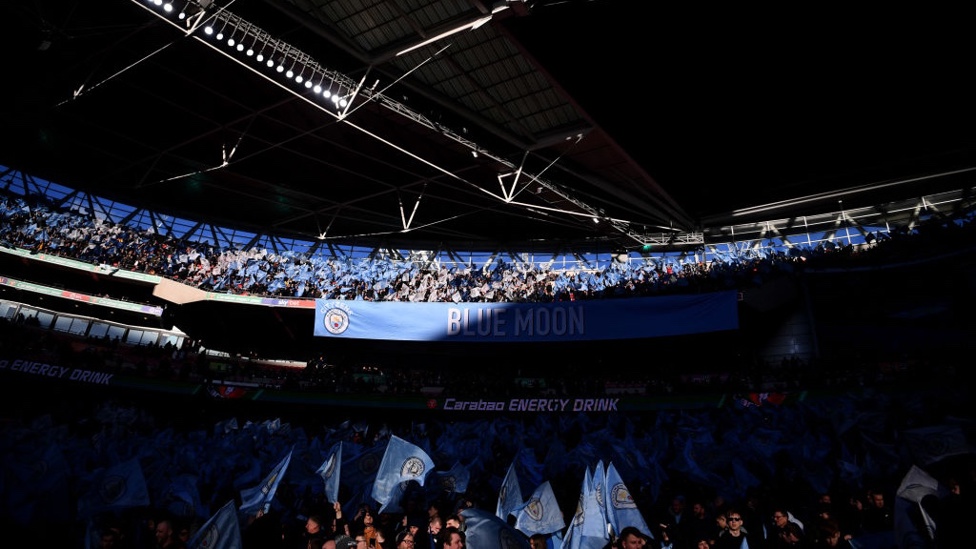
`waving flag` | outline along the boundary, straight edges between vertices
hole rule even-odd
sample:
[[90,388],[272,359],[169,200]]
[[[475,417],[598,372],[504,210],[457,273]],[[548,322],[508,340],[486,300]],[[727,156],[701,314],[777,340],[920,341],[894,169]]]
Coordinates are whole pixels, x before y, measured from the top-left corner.
[[[587,467],[584,473],[584,478],[580,493],[578,506],[571,522],[565,533],[560,546],[561,549],[602,549],[610,539],[606,529],[606,516],[599,514],[594,514],[593,509],[599,507],[586,504],[588,498],[595,497],[592,493],[592,480],[590,471]],[[586,531],[597,531],[603,527],[603,535],[587,535]]]
[[544,481],[535,491],[516,514],[515,528],[529,536],[537,533],[550,534],[562,530],[566,525],[549,481]]
[[277,489],[288,467],[292,454],[291,449],[285,456],[272,470],[259,485],[245,490],[241,490],[240,494],[242,502],[240,506],[240,510],[247,513],[253,513],[260,509],[268,511]]
[[333,445],[329,452],[328,456],[316,472],[323,479],[325,486],[325,495],[328,501],[334,503],[338,501],[340,483],[342,452],[342,442],[340,441]]
[[609,541],[606,518],[605,493],[606,473],[602,461],[599,461],[589,476],[589,485],[585,487],[584,510],[586,520],[583,524],[583,535],[598,537]]
[[97,471],[90,477],[90,489],[79,501],[78,509],[79,515],[85,517],[104,511],[144,506],[148,506],[150,502],[148,487],[140,463],[138,459],[131,459],[111,467]]
[[180,517],[206,517],[208,512],[202,502],[198,489],[199,476],[187,473],[182,473],[172,478],[162,494],[160,500],[153,503],[158,507],[163,504],[170,513]]
[[[936,538],[936,522],[923,502],[923,497],[932,496],[938,501],[945,497],[948,492],[933,476],[913,464],[902,480],[897,491],[894,511],[896,531],[899,539],[906,540],[910,539],[929,540]],[[919,517],[920,521],[911,519],[912,515]]]
[[436,488],[441,491],[450,494],[461,494],[465,493],[471,476],[469,469],[459,462],[455,462],[450,470],[443,472],[435,472]]
[[[73,501],[65,487],[71,475],[70,466],[61,444],[53,441],[46,444],[28,442],[26,436],[8,449],[4,458],[0,458],[0,470],[4,470],[8,484],[4,485],[4,481],[0,479],[0,505],[6,503],[9,516],[19,523],[26,524],[33,520],[43,521],[47,517],[54,520],[74,512]],[[39,431],[46,430],[42,426]]]
[[187,549],[241,549],[242,543],[240,525],[234,501],[230,500],[199,528],[195,534],[188,540]]
[[483,510],[475,508],[465,508],[460,513],[464,521],[467,547],[475,548],[508,549],[530,549],[529,541],[527,536],[492,514]]
[[944,458],[952,456],[972,453],[974,449],[968,442],[965,434],[961,427],[954,425],[936,425],[906,430],[902,432],[904,440],[914,460],[924,466],[933,464]]
[[398,488],[403,482],[416,481],[422,486],[426,477],[434,468],[434,464],[431,458],[419,447],[394,435],[390,439],[385,451],[373,484],[372,498],[381,504],[380,512],[384,512],[388,504],[398,504],[392,499]]
[[342,506],[344,513],[350,516],[354,516],[359,506],[368,503],[374,482],[387,445],[389,441],[381,441],[366,449],[355,443],[343,442],[343,459],[341,465],[341,471],[340,484],[349,490],[350,497]]
[[513,461],[508,470],[499,489],[499,494],[496,509],[496,516],[503,521],[507,521],[510,514],[514,514],[517,509],[523,505],[520,485],[518,480],[515,462]]
[[635,527],[646,535],[654,537],[637,507],[631,493],[627,488],[612,462],[607,466],[606,479],[606,493],[605,498],[607,519],[612,529],[614,536],[618,536],[624,527],[629,526]]
[[[671,464],[671,467],[687,475],[689,479],[702,485],[711,486],[722,486],[726,483],[724,477],[713,471],[707,469],[699,463],[699,457],[696,450],[704,445],[696,443],[694,439],[689,437],[684,441],[683,450],[677,452],[674,459]],[[712,441],[711,446],[715,446],[714,441]]]

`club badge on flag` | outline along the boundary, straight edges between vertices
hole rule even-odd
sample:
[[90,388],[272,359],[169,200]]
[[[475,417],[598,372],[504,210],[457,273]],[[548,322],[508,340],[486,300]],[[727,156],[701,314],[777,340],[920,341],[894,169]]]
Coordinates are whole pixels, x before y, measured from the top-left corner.
[[239,549],[242,545],[240,526],[234,501],[230,500],[207,521],[187,543],[187,549]]
[[384,510],[388,504],[397,504],[393,500],[398,486],[403,483],[416,480],[423,487],[427,475],[434,469],[434,464],[431,458],[419,447],[394,435],[390,439],[385,451],[373,484],[372,497],[382,505],[380,512]]

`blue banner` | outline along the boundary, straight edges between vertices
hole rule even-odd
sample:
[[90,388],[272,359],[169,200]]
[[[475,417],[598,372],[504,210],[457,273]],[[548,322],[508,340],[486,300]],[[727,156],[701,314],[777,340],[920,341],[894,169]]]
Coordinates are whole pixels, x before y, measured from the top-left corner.
[[738,329],[737,292],[731,291],[683,296],[610,299],[548,303],[428,303],[316,300],[314,335],[324,337],[410,341],[523,342],[550,342],[663,337]]

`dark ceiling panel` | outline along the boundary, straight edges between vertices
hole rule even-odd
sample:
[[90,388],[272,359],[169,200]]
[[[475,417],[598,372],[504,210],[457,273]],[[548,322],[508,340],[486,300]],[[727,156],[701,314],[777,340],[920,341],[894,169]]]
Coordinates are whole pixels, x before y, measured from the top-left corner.
[[[361,85],[345,115],[316,93],[197,30],[188,36],[184,25],[143,0],[75,1],[39,0],[0,7],[9,31],[2,39],[20,68],[0,93],[4,130],[0,136],[0,164],[75,188],[177,216],[301,238],[355,239],[423,249],[441,245],[482,248],[571,242],[633,248],[646,231],[697,231],[703,218],[723,219],[732,209],[837,188],[973,166],[976,153],[971,83],[960,76],[958,39],[951,26],[940,29],[939,39],[899,46],[897,33],[863,29],[865,41],[879,44],[871,55],[844,26],[828,44],[817,34],[774,32],[742,14],[704,14],[697,20],[654,8],[598,2],[508,2],[496,5],[467,0],[403,2],[264,0],[205,3],[221,31],[311,77],[347,95]],[[793,56],[784,65],[774,53]]]

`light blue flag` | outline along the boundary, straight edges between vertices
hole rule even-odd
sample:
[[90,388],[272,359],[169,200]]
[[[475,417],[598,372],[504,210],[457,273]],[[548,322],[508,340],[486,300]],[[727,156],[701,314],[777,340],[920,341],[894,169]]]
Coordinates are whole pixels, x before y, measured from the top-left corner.
[[325,494],[328,501],[332,503],[339,502],[338,497],[340,484],[342,452],[342,443],[341,441],[334,444],[330,450],[326,459],[316,472],[324,480]]
[[[42,522],[48,519],[53,520],[63,517],[66,513],[75,514],[75,501],[65,487],[71,477],[71,467],[65,456],[65,449],[57,442],[43,443],[40,439],[51,435],[44,434],[32,443],[27,436],[15,442],[11,439],[0,444],[11,444],[9,452],[2,452],[6,457],[0,459],[0,470],[5,472],[0,477],[6,477],[6,484],[0,479],[0,505],[6,503],[9,516],[19,523],[26,524],[33,520]],[[39,426],[34,432],[53,431],[50,427]]]
[[524,534],[489,512],[475,508],[465,508],[460,513],[465,524],[466,547],[474,548],[507,549],[530,549],[528,537]]
[[585,516],[585,501],[587,489],[590,482],[590,472],[587,467],[584,471],[584,479],[582,484],[575,511],[568,527],[565,531],[560,545],[560,549],[578,549],[583,546],[582,540],[583,538],[582,527]]
[[343,512],[349,516],[354,516],[361,505],[369,503],[370,495],[388,441],[377,442],[374,446],[364,449],[360,444],[344,442],[341,469],[340,485],[345,486],[349,491],[350,497],[343,505]]
[[902,432],[902,437],[915,462],[923,466],[928,466],[950,456],[971,454],[974,450],[961,427],[957,425],[942,424],[906,430]]
[[561,530],[566,527],[564,519],[549,481],[543,481],[516,514],[515,528],[529,536],[536,534],[550,534]]
[[247,489],[241,490],[240,494],[242,503],[239,508],[243,512],[250,514],[259,510],[268,511],[277,489],[283,477],[287,470],[292,454],[291,449],[285,456],[272,470],[259,485]]
[[180,517],[206,517],[208,512],[202,502],[198,489],[199,476],[187,473],[182,473],[172,478],[161,495],[159,501],[154,501],[155,507],[163,504],[170,513]]
[[134,458],[111,467],[97,471],[90,477],[91,483],[89,490],[80,499],[78,505],[79,516],[86,517],[99,512],[110,510],[117,510],[134,507],[148,506],[150,502],[148,487],[139,460]]
[[897,540],[918,540],[917,547],[925,547],[923,541],[935,539],[937,534],[937,523],[927,507],[922,505],[923,498],[927,496],[933,496],[941,500],[945,498],[949,492],[937,479],[916,465],[912,465],[902,480],[896,493],[897,497],[894,506],[894,523]]
[[[594,519],[586,516],[586,507],[585,502],[591,489],[591,474],[588,468],[584,471],[584,478],[580,493],[578,504],[572,520],[569,525],[559,545],[560,549],[602,549],[607,543],[609,536],[604,537],[598,536],[586,536],[583,531],[585,523]],[[602,523],[606,522],[605,517],[601,516],[596,518]]]
[[[261,463],[256,457],[250,456],[241,456],[239,461],[246,463],[247,469],[238,475],[233,481],[233,487],[238,490],[241,490],[248,486],[258,482],[260,479],[261,467]],[[243,470],[243,465],[240,466]]]
[[470,480],[470,470],[459,462],[455,462],[449,471],[441,472],[434,472],[436,489],[449,494],[462,494],[466,492],[468,484]]
[[631,494],[611,461],[607,467],[606,476],[606,494],[605,498],[607,519],[612,529],[614,538],[618,536],[624,527],[631,526],[635,527],[646,535],[653,538],[653,534],[641,514]]
[[[606,472],[602,460],[597,463],[591,474],[587,475],[589,483],[585,488],[584,511],[585,520],[582,526],[582,532],[584,536],[597,537],[610,541],[607,529],[606,508],[604,499],[605,493]],[[588,481],[584,478],[584,485]]]
[[499,489],[499,494],[496,506],[496,516],[503,521],[507,522],[509,515],[513,513],[524,504],[522,498],[520,486],[517,475],[515,461],[513,461],[508,470]]
[[224,505],[209,519],[199,529],[188,541],[186,549],[240,549],[242,545],[242,540],[240,524],[234,500],[230,500]]
[[[696,452],[696,444],[695,440],[691,438],[687,438],[683,444],[683,448],[680,452],[676,451],[675,457],[670,466],[676,470],[684,473],[693,481],[705,486],[722,486],[726,483],[724,477],[715,472],[707,470],[698,463],[698,458]],[[714,440],[711,445],[714,446]]]
[[381,505],[379,512],[383,512],[388,504],[399,504],[392,499],[399,485],[411,481],[416,481],[423,487],[427,475],[434,469],[434,463],[427,453],[417,446],[394,435],[390,439],[385,451],[374,481],[371,497]]
[[341,471],[340,484],[356,491],[364,485],[372,486],[374,480],[385,452],[387,441],[381,441],[368,448],[356,443],[343,443],[343,457]]

